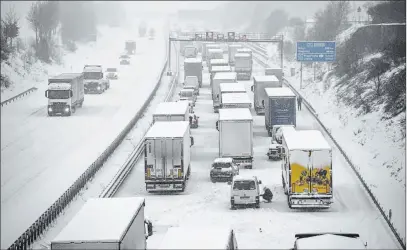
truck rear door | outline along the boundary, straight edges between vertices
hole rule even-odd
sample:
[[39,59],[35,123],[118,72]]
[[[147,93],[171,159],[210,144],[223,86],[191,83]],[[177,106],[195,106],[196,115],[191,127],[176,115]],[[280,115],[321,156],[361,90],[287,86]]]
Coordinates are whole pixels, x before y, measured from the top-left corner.
[[331,151],[327,150],[321,150],[319,151],[312,151],[311,154],[312,165],[310,169],[310,181],[309,183],[311,192],[321,194],[327,194],[331,192],[332,183],[331,172]]
[[154,150],[155,166],[154,166],[157,179],[158,178],[165,178],[165,140],[160,138],[155,140],[154,141]]
[[173,139],[169,138],[166,138],[164,141],[165,148],[164,160],[163,159],[164,165],[164,177],[167,178],[172,178],[173,176]]
[[311,155],[309,151],[299,150],[291,150],[289,153],[289,161],[291,173],[290,174],[289,183],[291,187],[291,193],[309,193],[310,187],[310,168],[312,168],[312,160]]

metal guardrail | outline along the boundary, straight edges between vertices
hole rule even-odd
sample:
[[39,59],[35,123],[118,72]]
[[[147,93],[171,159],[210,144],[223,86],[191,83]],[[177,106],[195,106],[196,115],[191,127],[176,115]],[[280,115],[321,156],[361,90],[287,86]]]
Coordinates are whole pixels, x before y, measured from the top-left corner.
[[[388,217],[380,203],[371,190],[361,174],[359,172],[356,167],[352,162],[349,157],[322,122],[319,118],[318,115],[312,107],[300,93],[285,79],[283,79],[284,81],[283,83],[291,89],[297,96],[301,96],[304,104],[323,129],[325,132],[334,143],[356,175],[380,212],[389,227],[399,243],[404,250],[406,249],[405,240],[393,225],[393,224]],[[265,66],[269,66],[254,56],[252,57],[257,60],[260,65]]]
[[[119,171],[108,184],[99,197],[102,198],[106,198],[113,197],[119,188],[133,168],[135,161],[136,163],[144,151],[144,138],[147,133],[149,128],[154,124],[152,122],[144,134],[143,137],[125,162]],[[168,102],[173,95],[175,90],[178,83],[179,69],[179,63],[177,63],[177,72],[173,77],[171,81],[171,86],[163,102]]]
[[166,59],[158,81],[155,87],[143,105],[137,113],[123,130],[109,146],[105,150],[88,168],[63,194],[62,196],[58,198],[56,202],[52,205],[28,228],[8,249],[11,250],[21,249],[26,250],[36,241],[45,230],[58,216],[63,210],[73,199],[86,184],[96,173],[103,165],[103,164],[114,151],[122,141],[135,124],[142,116],[145,110],[146,110],[155,94],[161,84],[161,80],[168,65],[168,57]]
[[13,97],[1,102],[1,107],[5,106],[3,105],[8,105],[8,104],[17,100],[24,96],[25,96],[39,89],[35,87],[33,87]]

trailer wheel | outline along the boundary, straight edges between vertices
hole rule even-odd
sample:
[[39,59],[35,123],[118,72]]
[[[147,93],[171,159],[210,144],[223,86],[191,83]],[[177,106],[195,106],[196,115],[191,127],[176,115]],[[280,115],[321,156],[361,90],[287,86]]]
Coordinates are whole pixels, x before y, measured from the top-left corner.
[[79,106],[81,109],[83,105],[83,101],[81,101],[78,106]]
[[246,165],[246,169],[252,169],[252,164],[248,165]]
[[234,203],[232,201],[231,203],[231,210],[236,210],[236,207]]
[[287,194],[287,203],[289,208],[292,209],[292,207],[289,201],[289,197]]
[[285,196],[286,195],[288,195],[287,188],[286,190],[286,185],[284,181],[283,174],[282,176],[282,183]]
[[260,208],[260,202],[256,202],[255,207],[256,208]]

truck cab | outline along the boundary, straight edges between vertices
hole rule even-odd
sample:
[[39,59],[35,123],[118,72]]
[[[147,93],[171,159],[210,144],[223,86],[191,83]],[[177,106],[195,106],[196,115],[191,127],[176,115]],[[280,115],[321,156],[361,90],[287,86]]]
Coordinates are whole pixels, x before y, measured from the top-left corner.
[[136,51],[136,41],[130,40],[129,40],[125,42],[125,49],[127,53],[127,55],[134,55]]
[[198,49],[195,46],[191,45],[187,45],[186,47],[185,45],[184,52],[184,57],[189,58],[196,58],[198,53]]
[[84,78],[84,84],[85,94],[90,93],[96,93],[100,94],[102,93],[110,87],[110,83],[108,79],[104,79],[104,77],[103,70],[101,65],[85,65],[83,70]]
[[194,89],[188,88],[182,88],[179,93],[180,101],[186,101],[190,102],[190,106],[193,107],[195,106],[196,98],[195,94],[194,93]]
[[194,93],[197,97],[199,94],[199,81],[197,76],[187,76],[185,77],[184,88],[190,88],[194,90]]
[[117,80],[118,78],[118,73],[117,68],[107,68],[105,74],[106,72],[106,78],[110,80]]
[[276,141],[272,141],[269,146],[268,153],[267,151],[267,155],[270,161],[271,160],[276,160],[281,159],[282,152],[283,148],[281,144],[277,143]]
[[120,59],[120,65],[130,65],[130,57],[127,55],[121,55],[119,59]]
[[237,79],[240,80],[249,80],[251,79],[252,69],[252,63],[253,65],[251,54],[247,53],[238,53],[236,54],[235,55],[235,71],[237,74]]
[[234,176],[239,175],[239,169],[238,165],[234,162],[233,158],[229,157],[224,157],[226,158],[216,158],[212,164],[210,172],[210,178],[212,182],[215,182],[219,180],[221,181],[225,181],[225,180],[230,182],[232,181]]
[[245,177],[238,175],[240,176],[234,176],[232,182],[228,182],[228,185],[231,185],[231,193],[230,197],[231,209],[236,209],[237,206],[244,206],[251,205],[256,208],[260,208],[260,198],[261,190],[259,186],[262,182],[255,176],[249,177]]
[[293,125],[274,125],[272,128],[272,140],[279,144],[282,144],[282,139],[283,131],[288,129],[291,130],[295,130],[295,126]]

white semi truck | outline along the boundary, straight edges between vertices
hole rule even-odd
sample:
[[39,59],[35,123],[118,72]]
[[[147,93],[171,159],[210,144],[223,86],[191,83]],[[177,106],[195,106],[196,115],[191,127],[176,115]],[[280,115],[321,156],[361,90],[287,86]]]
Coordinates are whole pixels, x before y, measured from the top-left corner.
[[282,143],[283,148],[282,175],[282,181],[284,192],[287,196],[287,201],[289,208],[329,208],[333,200],[332,171],[332,149],[319,130],[307,130],[295,131],[287,129],[283,130]]
[[152,225],[148,226],[146,231],[146,223],[152,223],[145,220],[144,215],[145,199],[141,197],[121,197],[119,198],[92,198],[88,199],[81,209],[74,217],[51,242],[51,250],[58,250],[85,249],[102,249],[121,250],[146,249],[146,239],[152,235]]
[[213,78],[214,77],[216,73],[223,72],[232,72],[232,67],[228,66],[213,66],[210,73],[210,86],[212,86]]
[[189,105],[188,101],[179,101],[177,102],[165,102],[159,103],[156,109],[153,114],[153,122],[162,121],[188,121],[189,115]]
[[240,83],[220,83],[220,94],[221,92],[220,99],[220,103],[222,103],[222,94],[229,93],[246,93],[246,90],[244,84]]
[[278,88],[282,87],[282,82],[281,82],[274,76],[259,76],[257,75],[253,77],[253,82],[254,82],[251,88],[251,91],[254,92],[254,108],[256,112],[256,114],[264,114],[265,110],[265,102],[267,98],[266,91],[265,93],[265,88]]
[[210,56],[209,53],[210,48],[211,49],[221,49],[219,44],[214,43],[212,44],[207,44],[206,47],[205,59],[202,60],[206,60],[205,61],[207,64]]
[[222,58],[218,59],[211,59],[208,68],[209,73],[211,73],[213,67],[216,66],[228,66],[228,61],[225,59]]
[[247,168],[252,168],[253,160],[253,118],[249,109],[243,108],[235,108],[231,109],[219,109],[219,119],[216,123],[216,127],[219,132],[219,158],[224,158],[231,157],[238,164]]
[[202,48],[201,52],[202,60],[205,61],[206,61],[207,51],[207,47],[208,45],[212,45],[215,43],[213,42],[203,42],[202,44]]
[[187,58],[196,58],[198,53],[198,49],[195,46],[191,45],[187,45],[186,47],[185,45],[184,52],[184,57]]
[[249,96],[245,93],[225,93],[221,95],[221,107],[222,109],[233,108],[246,108],[250,110],[252,105]]
[[214,59],[223,59],[223,50],[221,49],[216,49],[212,48],[214,49],[208,49],[207,62],[207,64],[208,70],[211,66],[211,60]]
[[236,54],[238,49],[242,48],[242,45],[240,44],[231,44],[230,46],[229,44],[228,55],[228,60],[230,65],[234,66],[235,64],[235,54]]
[[184,81],[187,76],[194,76],[198,77],[199,85],[201,88],[202,86],[202,73],[203,69],[202,60],[199,58],[186,58],[184,61]]
[[155,122],[145,136],[145,179],[146,189],[148,192],[163,191],[184,191],[191,171],[190,160],[190,148],[193,144],[193,139],[190,135],[190,129],[189,122],[183,121],[163,121],[161,122]]
[[82,107],[84,100],[84,78],[82,73],[65,73],[48,79],[48,88],[45,92],[45,96],[48,98],[48,104],[47,109],[49,117],[57,114],[69,116],[76,111],[76,107]]
[[100,94],[102,93],[110,87],[110,81],[104,77],[102,65],[85,65],[83,69],[84,79],[84,88],[85,94],[90,93],[96,93]]
[[215,75],[212,82],[212,98],[213,102],[214,112],[217,113],[219,108],[220,108],[220,83],[237,83],[237,76],[236,72],[220,72]]
[[246,53],[239,53],[235,54],[235,71],[237,74],[238,80],[250,80],[252,73],[252,59],[250,54]]
[[283,75],[283,70],[281,68],[277,67],[267,67],[265,70],[265,75],[272,75],[276,76],[279,81],[282,81],[284,74]]

